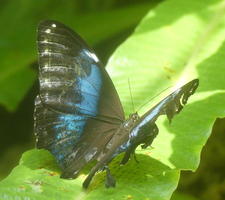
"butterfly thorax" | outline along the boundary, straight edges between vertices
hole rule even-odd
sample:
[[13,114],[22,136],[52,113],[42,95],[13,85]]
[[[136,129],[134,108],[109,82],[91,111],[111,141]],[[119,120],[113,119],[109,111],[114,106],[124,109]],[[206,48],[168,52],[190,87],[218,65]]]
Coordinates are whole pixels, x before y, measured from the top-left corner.
[[131,131],[136,124],[137,122],[140,118],[138,114],[136,113],[134,113],[130,115],[129,118],[122,123],[121,124],[115,132],[111,139],[110,140],[107,144],[105,148],[100,154],[98,158],[98,160],[102,160],[103,157],[113,158],[115,154],[118,150],[116,150],[128,140],[130,136],[129,136]]

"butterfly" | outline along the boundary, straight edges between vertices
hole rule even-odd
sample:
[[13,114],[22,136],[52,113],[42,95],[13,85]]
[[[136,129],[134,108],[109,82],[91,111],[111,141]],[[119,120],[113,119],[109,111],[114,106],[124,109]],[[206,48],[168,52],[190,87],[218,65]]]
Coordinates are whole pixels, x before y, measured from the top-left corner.
[[83,184],[83,188],[87,188],[96,172],[102,170],[106,170],[106,187],[114,187],[116,182],[110,172],[108,165],[118,154],[125,152],[121,164],[127,163],[131,155],[135,153],[135,149],[139,144],[143,148],[149,147],[158,133],[158,129],[155,123],[157,119],[160,115],[167,115],[170,122],[174,115],[180,112],[190,96],[194,93],[199,84],[199,80],[195,79],[187,83],[167,96],[142,116],[137,113],[132,114],[126,120],[124,113],[119,97],[111,79],[94,52],[83,40],[80,36],[68,27],[58,21],[47,20],[41,22],[38,27],[38,37],[37,41],[39,58],[39,78],[40,90],[35,100],[34,123],[34,130],[36,138],[36,144],[37,148],[43,148],[48,150],[53,154],[62,170],[61,178],[69,179],[76,178],[81,170],[90,162],[94,160],[98,162],[95,165],[90,171]]

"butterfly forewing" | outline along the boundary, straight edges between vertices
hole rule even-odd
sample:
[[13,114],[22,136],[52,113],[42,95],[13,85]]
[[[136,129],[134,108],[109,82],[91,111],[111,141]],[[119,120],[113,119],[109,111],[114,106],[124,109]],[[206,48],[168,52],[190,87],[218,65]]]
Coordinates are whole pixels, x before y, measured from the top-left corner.
[[156,124],[155,123],[159,116],[162,115],[167,115],[168,120],[171,122],[172,118],[182,110],[184,105],[186,104],[189,97],[194,93],[197,88],[199,84],[199,80],[198,79],[194,79],[176,90],[162,100],[160,102],[147,112],[138,120],[136,124],[131,131],[129,140],[124,142],[122,146],[117,149],[118,153],[119,153],[125,150],[126,152],[125,156],[121,163],[124,164],[128,161],[129,158],[131,153],[134,153],[135,150],[138,145],[143,144],[141,148],[145,148],[151,144],[158,133],[158,128]]
[[199,84],[199,80],[198,79],[194,79],[176,90],[172,93],[166,97],[155,106],[143,115],[140,120],[141,121],[148,123],[149,122],[155,122],[160,115],[165,114],[166,114],[170,122],[173,117],[173,116],[181,111],[183,107],[187,102],[188,98],[193,94],[197,88]]
[[[39,72],[40,92],[35,101],[35,111],[34,115],[35,121],[35,133],[37,140],[37,147],[48,149],[56,158],[65,174],[69,166],[73,163],[73,170],[66,174],[68,177],[72,176],[73,171],[78,171],[88,162],[94,158],[111,137],[114,131],[124,119],[124,113],[117,93],[113,85],[111,80],[95,54],[76,33],[61,23],[54,21],[44,21],[39,24],[38,31],[38,41],[37,39],[39,58]],[[89,154],[94,151],[96,154]],[[79,163],[78,168],[75,163]],[[98,137],[98,140],[93,140]]]

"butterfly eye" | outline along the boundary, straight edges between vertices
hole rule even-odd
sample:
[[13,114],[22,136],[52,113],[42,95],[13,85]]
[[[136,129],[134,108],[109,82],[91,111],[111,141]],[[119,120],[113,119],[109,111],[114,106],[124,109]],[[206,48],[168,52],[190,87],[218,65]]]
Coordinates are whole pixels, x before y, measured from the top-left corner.
[[132,115],[132,117],[133,121],[137,121],[139,118],[138,114],[136,113]]

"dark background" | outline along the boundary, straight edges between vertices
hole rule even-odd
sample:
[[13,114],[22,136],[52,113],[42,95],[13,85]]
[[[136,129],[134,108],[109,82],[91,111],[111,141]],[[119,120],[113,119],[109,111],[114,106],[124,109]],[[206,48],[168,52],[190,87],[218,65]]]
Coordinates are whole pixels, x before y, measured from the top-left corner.
[[[9,34],[18,42],[22,36],[18,30],[23,26],[29,18],[33,19],[30,25],[25,26],[28,33],[30,32],[34,35],[28,39],[27,43],[23,43],[20,48],[24,45],[30,45],[31,57],[30,61],[27,66],[37,73],[38,69],[35,42],[35,30],[39,21],[43,19],[55,19],[72,26],[81,35],[86,39],[95,50],[100,59],[101,59],[105,65],[109,57],[118,45],[124,41],[132,32],[142,17],[152,8],[163,0],[72,0],[67,1],[53,0],[38,0],[40,1],[28,0],[24,1],[20,0],[1,0],[0,11],[1,29],[3,28],[7,36],[7,26],[11,27]],[[38,82],[36,78],[15,109],[11,110],[4,105],[0,105],[0,180],[7,176],[15,165],[16,166],[22,153],[27,150],[35,147],[35,140],[33,134],[33,119],[34,99],[38,92]],[[182,173],[178,190],[183,193],[190,194],[200,199],[225,200],[225,119],[218,119],[214,126],[212,135],[203,150],[201,164],[196,173],[188,172]],[[6,54],[12,52],[7,52],[4,47],[5,40],[5,36],[0,30],[0,53],[4,52]],[[126,18],[127,22],[126,25],[122,26],[115,31],[114,27],[118,25],[118,15],[121,15],[120,21]],[[101,35],[96,35],[96,29],[101,30],[102,27]],[[135,12],[131,13],[126,8],[134,8]],[[18,8],[13,8],[14,1]],[[22,15],[17,14],[17,9]],[[125,17],[130,14],[130,19]],[[85,23],[78,23],[83,20]],[[15,48],[19,47],[15,43]],[[0,76],[1,74],[1,65],[0,67]],[[76,28],[76,23],[79,24]],[[107,22],[110,25],[106,26]]]

